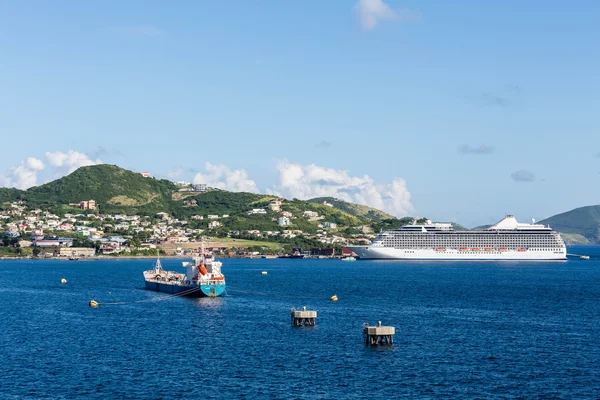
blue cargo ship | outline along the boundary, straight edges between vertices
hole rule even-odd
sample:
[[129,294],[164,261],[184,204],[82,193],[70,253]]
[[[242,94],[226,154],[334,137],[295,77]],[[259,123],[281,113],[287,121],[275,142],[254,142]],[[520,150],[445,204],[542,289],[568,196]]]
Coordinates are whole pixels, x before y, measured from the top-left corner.
[[211,255],[205,253],[203,248],[201,253],[193,258],[192,262],[183,262],[183,266],[187,269],[185,273],[180,273],[172,271],[167,271],[163,269],[159,258],[152,270],[144,271],[145,285],[146,289],[172,294],[199,297],[217,297],[224,293],[226,286],[225,278],[221,271],[222,263],[214,260]]

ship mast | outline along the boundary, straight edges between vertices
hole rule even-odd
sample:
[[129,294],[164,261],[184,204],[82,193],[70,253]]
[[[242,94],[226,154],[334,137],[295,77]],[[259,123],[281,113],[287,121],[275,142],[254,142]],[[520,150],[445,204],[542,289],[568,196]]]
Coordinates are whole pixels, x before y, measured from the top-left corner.
[[155,271],[158,272],[162,271],[162,266],[160,262],[160,251],[157,247],[157,260],[155,266]]
[[204,235],[201,240],[201,259],[203,263],[205,260],[205,252]]

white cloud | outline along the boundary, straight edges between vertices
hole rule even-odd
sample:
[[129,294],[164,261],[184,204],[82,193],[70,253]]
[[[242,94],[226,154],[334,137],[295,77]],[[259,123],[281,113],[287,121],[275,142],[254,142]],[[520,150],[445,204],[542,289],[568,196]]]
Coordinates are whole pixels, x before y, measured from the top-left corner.
[[303,165],[284,162],[280,162],[277,167],[279,174],[279,182],[271,189],[266,192],[290,198],[308,199],[318,197],[330,196],[339,198],[347,201],[374,207],[396,216],[405,216],[415,210],[410,200],[411,196],[406,187],[405,181],[400,178],[395,178],[389,183],[378,183],[366,175],[362,177],[351,176],[345,171],[322,167],[315,165]]
[[19,189],[26,189],[33,186],[36,186],[37,182],[37,174],[44,169],[44,163],[40,160],[34,157],[30,157],[21,162],[19,166],[11,168],[6,172],[0,175],[0,187],[15,187]]
[[422,19],[421,12],[403,8],[396,10],[393,9],[382,0],[359,0],[354,8],[359,20],[362,29],[367,31],[375,28],[380,21],[387,20],[394,20],[405,23],[417,22]]
[[86,154],[69,149],[68,152],[62,152],[58,151],[54,152],[46,152],[46,158],[49,164],[61,172],[68,174],[83,166],[89,166],[103,163],[100,159],[93,160]]
[[171,170],[167,172],[166,176],[171,180],[180,180],[184,175],[186,171],[187,170],[181,167],[180,167],[173,170]]
[[218,188],[231,191],[259,193],[260,192],[255,182],[248,178],[248,174],[244,169],[232,170],[228,167],[222,164],[217,165],[206,162],[205,167],[206,173],[201,172],[196,174],[193,180],[193,183],[198,184],[206,184],[210,187]]
[[58,178],[68,174],[83,166],[93,165],[101,163],[100,159],[91,160],[87,154],[71,150],[67,152],[48,152],[45,154],[47,162],[50,168],[46,168],[45,163],[41,160],[34,157],[29,157],[18,165],[0,174],[0,187],[15,187],[21,189],[27,189],[38,184],[38,176],[43,170],[48,175],[54,178]]
[[33,157],[29,157],[24,164],[28,167],[26,168],[37,171],[40,171],[44,169],[44,163],[40,160]]

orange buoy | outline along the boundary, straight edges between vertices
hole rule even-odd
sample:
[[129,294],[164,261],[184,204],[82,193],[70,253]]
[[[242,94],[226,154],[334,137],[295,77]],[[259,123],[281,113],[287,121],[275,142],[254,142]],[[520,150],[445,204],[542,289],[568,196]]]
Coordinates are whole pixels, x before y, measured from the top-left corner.
[[207,274],[207,270],[203,264],[201,265],[200,266],[200,272],[203,276]]

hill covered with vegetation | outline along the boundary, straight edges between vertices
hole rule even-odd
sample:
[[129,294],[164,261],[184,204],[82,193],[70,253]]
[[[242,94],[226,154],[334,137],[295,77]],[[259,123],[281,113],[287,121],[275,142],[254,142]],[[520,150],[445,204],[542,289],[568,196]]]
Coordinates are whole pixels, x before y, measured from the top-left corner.
[[567,244],[596,244],[600,243],[600,205],[582,207],[563,213],[550,217],[539,222],[540,224],[549,225],[555,230],[562,233],[563,238]]
[[[269,210],[267,206],[278,197],[260,194],[233,192],[215,189],[204,192],[187,191],[170,181],[145,177],[138,173],[126,170],[114,165],[102,164],[80,168],[69,175],[43,185],[24,190],[1,188],[0,193],[0,201],[7,202],[22,200],[30,209],[40,208],[61,215],[78,212],[77,204],[82,201],[95,200],[99,208],[94,213],[156,216],[157,213],[164,212],[175,218],[182,220],[189,220],[192,227],[207,228],[208,222],[207,215],[229,215],[227,219],[220,219],[222,233],[233,230],[282,230],[281,226],[276,222],[282,213]],[[293,214],[289,228],[311,233],[317,232],[320,224],[325,222],[337,224],[340,230],[350,228],[362,228],[358,232],[365,232],[364,227],[370,227],[372,231],[388,228],[394,228],[412,222],[410,218],[399,220],[388,214],[373,208],[330,198],[323,198],[304,201],[295,199],[283,201],[280,211],[287,211]],[[249,215],[247,211],[261,208],[267,213]],[[318,220],[305,215],[307,211],[316,212],[319,216]],[[204,216],[204,220],[191,220],[191,216]],[[325,205],[323,201],[333,204],[333,207]]]
[[374,221],[381,221],[387,219],[393,219],[394,217],[380,210],[368,206],[352,203],[332,197],[320,197],[307,200],[311,203],[321,203],[325,202],[331,204],[335,208],[343,211],[351,215],[361,218],[365,218]]
[[92,199],[102,206],[103,211],[108,212],[129,210],[133,212],[144,211],[144,208],[148,208],[152,211],[156,209],[169,208],[169,200],[172,192],[176,187],[173,183],[167,180],[160,180],[144,177],[137,173],[123,169],[113,165],[104,164],[82,167],[66,176],[46,184],[21,191],[14,189],[0,189],[0,200],[5,201],[23,200],[32,208],[51,209],[58,212],[62,209],[67,209],[69,205]]

